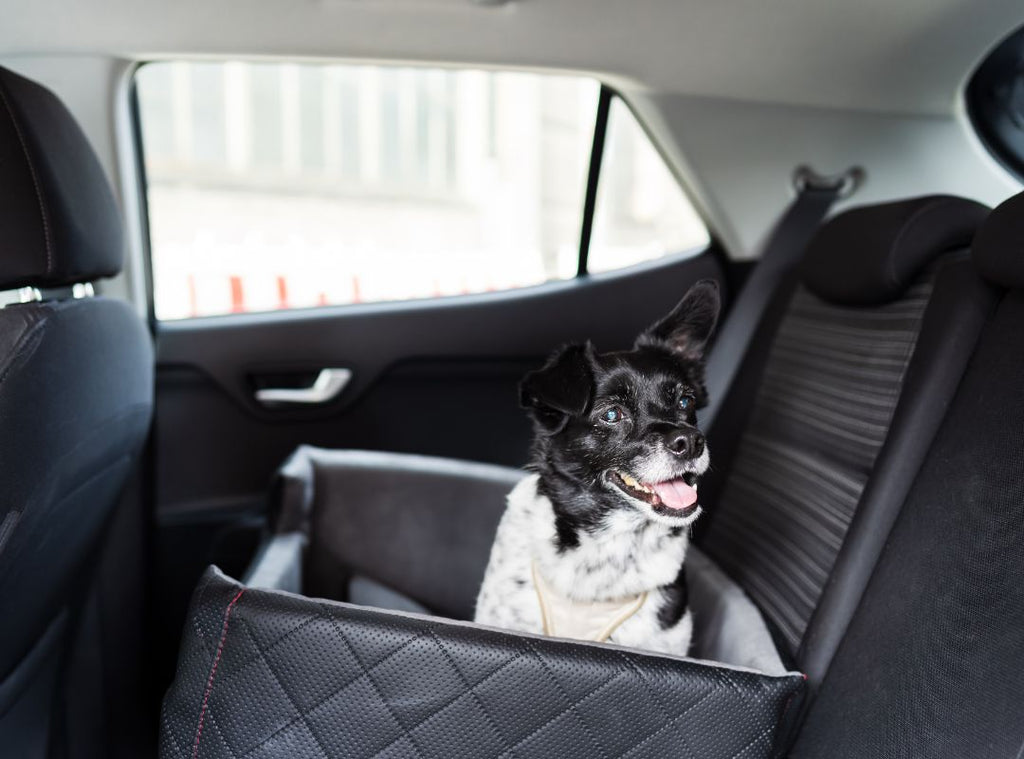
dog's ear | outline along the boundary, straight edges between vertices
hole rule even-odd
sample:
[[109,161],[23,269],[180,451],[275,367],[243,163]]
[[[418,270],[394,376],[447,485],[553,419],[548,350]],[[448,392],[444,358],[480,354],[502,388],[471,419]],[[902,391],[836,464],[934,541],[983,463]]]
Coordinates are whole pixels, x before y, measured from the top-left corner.
[[721,304],[718,282],[711,279],[703,279],[694,284],[670,313],[643,332],[636,340],[635,347],[652,346],[663,347],[689,360],[702,361],[707,344],[716,326]]
[[548,434],[556,434],[566,427],[571,417],[584,414],[590,403],[593,390],[593,347],[589,343],[569,345],[556,352],[540,370],[531,372],[524,377],[519,388],[521,405],[528,410],[541,429]]

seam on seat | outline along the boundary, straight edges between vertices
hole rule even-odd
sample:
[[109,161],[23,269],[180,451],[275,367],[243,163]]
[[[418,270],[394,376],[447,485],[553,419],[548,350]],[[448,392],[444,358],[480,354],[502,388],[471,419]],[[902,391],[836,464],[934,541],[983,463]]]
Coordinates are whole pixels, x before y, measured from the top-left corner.
[[242,587],[235,595],[225,609],[223,624],[219,642],[207,682],[200,711],[193,748],[192,759],[198,759],[200,743],[209,700],[213,688],[215,676],[223,653],[228,632],[231,613],[246,589]]
[[53,263],[52,246],[50,228],[42,194],[36,171],[23,134],[15,114],[7,98],[4,85],[0,83],[0,97],[9,115],[30,172],[42,220],[44,233],[44,246],[46,258],[46,276],[52,275]]
[[[309,713],[301,709],[296,701],[288,691],[276,669],[270,665],[261,652],[260,659],[264,662],[271,676],[281,690],[287,700],[307,729],[317,747],[326,759],[331,759],[330,755],[317,735],[307,718]],[[239,620],[259,652],[258,641],[244,618]],[[228,743],[226,738],[221,738],[234,756],[236,752]]]
[[[330,623],[348,650],[349,655],[357,662],[364,671],[354,682],[364,676],[392,720],[404,734],[420,759],[424,759],[422,751],[413,738],[412,730],[406,728],[395,712],[391,704],[382,691],[380,687],[370,674],[372,670],[377,668],[386,661],[394,657],[398,651],[415,642],[429,636],[429,630],[418,634],[394,651],[390,652],[384,659],[376,663],[371,668],[366,668],[357,653],[355,648],[341,630],[333,617],[328,617]],[[299,718],[305,719],[300,711]]]
[[928,203],[918,209],[907,219],[890,247],[887,266],[890,282],[894,287],[899,285],[895,264],[896,254],[902,241],[908,232],[919,219],[936,208],[946,204],[960,203],[958,199],[943,198]]
[[439,650],[462,682],[467,692],[473,699],[482,712],[489,727],[498,738],[506,752],[513,757],[515,756],[514,746],[510,745],[504,734],[498,729],[497,722],[488,711],[485,705],[455,661],[449,652],[444,646],[434,630],[430,628],[430,635]]
[[9,355],[9,359],[0,374],[0,385],[2,385],[8,377],[20,358],[32,348],[38,347],[42,333],[45,328],[46,323],[46,319],[39,319],[33,324],[32,324],[20,338],[13,352]]

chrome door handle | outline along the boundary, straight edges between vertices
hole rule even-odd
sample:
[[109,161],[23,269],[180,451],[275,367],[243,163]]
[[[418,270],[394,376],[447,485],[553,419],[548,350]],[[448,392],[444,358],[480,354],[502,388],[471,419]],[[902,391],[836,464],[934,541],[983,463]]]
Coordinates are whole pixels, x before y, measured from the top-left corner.
[[312,385],[305,388],[260,388],[255,391],[255,399],[262,404],[266,405],[283,404],[298,404],[313,405],[326,403],[336,398],[346,386],[352,377],[352,371],[344,368],[323,368]]

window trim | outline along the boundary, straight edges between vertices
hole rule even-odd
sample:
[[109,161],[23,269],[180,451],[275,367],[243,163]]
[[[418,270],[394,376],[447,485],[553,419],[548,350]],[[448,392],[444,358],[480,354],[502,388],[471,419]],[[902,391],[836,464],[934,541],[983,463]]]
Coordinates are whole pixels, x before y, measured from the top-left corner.
[[[572,283],[594,276],[613,275],[617,272],[590,273],[588,263],[600,176],[605,154],[607,130],[612,103],[617,99],[625,106],[674,179],[708,232],[709,244],[692,258],[709,252],[720,258],[726,258],[711,227],[691,197],[675,166],[628,100],[615,88],[598,78],[590,76],[599,86],[599,92],[585,186],[575,276],[562,280],[549,280],[513,290],[525,290],[561,282]],[[138,73],[145,66],[156,63],[191,62],[198,59],[185,58],[136,60],[128,72],[129,84],[127,92],[136,185],[139,205],[144,280],[146,289],[146,313],[151,332],[156,333],[162,324],[189,324],[199,320],[279,314],[280,311],[255,312],[251,314],[219,314],[167,320],[160,320],[156,314],[154,273],[149,205],[149,188],[145,165],[145,149],[138,89]],[[343,309],[361,305],[385,305],[397,303],[428,304],[436,300],[496,295],[500,293],[471,293],[471,294],[392,301],[382,301],[369,304],[338,304],[311,307],[317,310],[339,308]],[[663,261],[668,262],[689,251],[668,252],[660,258],[625,267],[657,265]],[[379,62],[380,66],[401,66],[400,62]],[[279,63],[289,63],[289,59],[279,59]],[[287,311],[304,311],[309,309],[301,308]],[[457,71],[466,67],[450,67]],[[532,72],[556,74],[563,72]],[[436,68],[449,68],[437,64]]]
[[127,98],[129,127],[132,141],[133,172],[138,205],[140,229],[142,269],[146,293],[146,320],[151,333],[155,335],[160,321],[156,315],[154,270],[152,251],[148,187],[148,180],[145,164],[144,139],[143,135],[137,81],[137,73],[147,62],[136,62],[128,72]]
[[585,189],[578,254],[576,278],[588,275],[588,259],[601,172],[605,151],[605,144],[611,104],[617,95],[603,81],[600,86],[587,178]]
[[969,79],[964,91],[964,98],[969,121],[979,139],[988,152],[1002,167],[1019,181],[1024,182],[1024,128],[1013,124],[1006,109],[992,98],[992,90],[1006,81],[1008,69],[1015,75],[1024,54],[1024,25],[1014,31],[988,51]]

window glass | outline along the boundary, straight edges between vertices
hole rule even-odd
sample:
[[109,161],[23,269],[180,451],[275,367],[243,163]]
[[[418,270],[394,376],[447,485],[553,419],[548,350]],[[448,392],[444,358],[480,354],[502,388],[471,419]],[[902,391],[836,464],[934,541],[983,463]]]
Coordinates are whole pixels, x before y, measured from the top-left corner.
[[696,255],[709,245],[708,231],[663,159],[629,109],[620,99],[614,98],[610,108],[588,257],[588,272],[606,272],[672,254],[688,253]]
[[[582,209],[599,85],[591,79],[519,73],[349,65],[160,62],[141,67],[137,77],[148,199],[156,315],[162,319],[484,292],[570,277],[576,273]],[[605,247],[622,245],[615,225]]]

